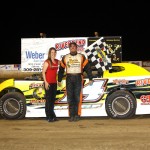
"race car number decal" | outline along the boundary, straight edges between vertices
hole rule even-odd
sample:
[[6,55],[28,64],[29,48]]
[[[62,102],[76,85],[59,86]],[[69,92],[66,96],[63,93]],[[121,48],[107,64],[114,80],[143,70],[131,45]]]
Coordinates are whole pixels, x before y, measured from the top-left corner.
[[[108,80],[109,79],[94,79],[92,86],[91,84],[90,86],[88,80],[86,80],[84,81],[83,94],[83,102],[91,102],[101,100],[102,97],[106,88],[106,84]],[[67,102],[67,98],[66,93],[65,91],[63,97],[59,98],[56,103],[65,103]],[[65,80],[63,83],[64,86],[65,82]],[[64,88],[65,90],[65,87]]]

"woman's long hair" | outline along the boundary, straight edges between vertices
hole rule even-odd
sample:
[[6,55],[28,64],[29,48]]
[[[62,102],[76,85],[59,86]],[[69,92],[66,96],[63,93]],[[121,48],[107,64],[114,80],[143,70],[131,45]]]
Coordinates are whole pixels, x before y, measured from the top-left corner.
[[52,61],[51,56],[51,52],[53,49],[56,53],[56,49],[53,47],[49,48],[49,49],[47,61],[48,59],[50,63],[50,69],[52,66]]

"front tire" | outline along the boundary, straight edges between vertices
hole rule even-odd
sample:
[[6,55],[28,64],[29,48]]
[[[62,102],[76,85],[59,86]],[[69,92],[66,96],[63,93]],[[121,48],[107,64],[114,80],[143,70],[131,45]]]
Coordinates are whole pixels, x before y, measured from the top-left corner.
[[26,111],[26,100],[23,94],[22,94],[18,92],[11,92],[9,93],[8,93],[3,96],[2,97],[0,100],[0,111],[3,118],[8,119],[23,119],[25,117]]
[[119,90],[114,92],[110,95],[108,97],[105,104],[106,112],[108,116],[114,119],[125,119],[133,117],[135,114],[137,104],[136,101],[135,97],[129,92],[124,90]]

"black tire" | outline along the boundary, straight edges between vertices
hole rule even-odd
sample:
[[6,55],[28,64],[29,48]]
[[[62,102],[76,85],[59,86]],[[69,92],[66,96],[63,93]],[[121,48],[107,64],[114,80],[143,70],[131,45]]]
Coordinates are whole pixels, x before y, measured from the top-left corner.
[[24,95],[18,92],[11,92],[9,93],[8,93],[3,96],[2,97],[0,100],[0,112],[3,118],[8,119],[21,119],[25,118],[26,110],[26,100],[24,96]]
[[108,97],[106,101],[105,106],[106,112],[108,116],[114,119],[126,119],[130,118],[134,116],[136,111],[136,107],[137,105],[135,97],[129,92],[124,90],[118,90],[120,91],[116,91],[110,95]]

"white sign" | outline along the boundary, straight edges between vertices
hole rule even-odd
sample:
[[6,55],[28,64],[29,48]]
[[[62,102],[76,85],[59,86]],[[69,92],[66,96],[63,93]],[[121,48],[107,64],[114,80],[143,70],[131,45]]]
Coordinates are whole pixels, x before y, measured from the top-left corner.
[[79,53],[83,53],[86,55],[84,51],[84,50],[87,46],[87,37],[80,37],[78,38],[25,38],[21,39],[21,71],[26,72],[41,72],[42,70],[44,60],[48,59],[47,58],[47,55],[50,47],[55,47],[57,51],[57,55],[56,58],[60,60],[61,60],[62,56],[70,52],[68,47],[69,43],[73,41],[77,43],[78,47],[78,51]]

